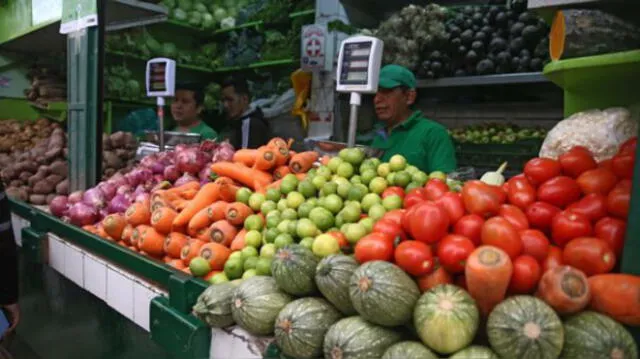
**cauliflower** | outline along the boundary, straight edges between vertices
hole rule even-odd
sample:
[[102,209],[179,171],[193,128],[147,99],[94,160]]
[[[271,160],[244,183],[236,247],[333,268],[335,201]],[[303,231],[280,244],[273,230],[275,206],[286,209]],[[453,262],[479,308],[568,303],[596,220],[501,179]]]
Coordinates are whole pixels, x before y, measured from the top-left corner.
[[615,155],[621,143],[638,134],[638,120],[631,117],[631,113],[626,108],[610,108],[603,111],[599,110],[591,110],[577,113],[559,122],[548,134],[541,148],[540,157],[556,158],[574,146],[583,146],[587,148],[593,153],[596,160],[600,161],[610,158]]

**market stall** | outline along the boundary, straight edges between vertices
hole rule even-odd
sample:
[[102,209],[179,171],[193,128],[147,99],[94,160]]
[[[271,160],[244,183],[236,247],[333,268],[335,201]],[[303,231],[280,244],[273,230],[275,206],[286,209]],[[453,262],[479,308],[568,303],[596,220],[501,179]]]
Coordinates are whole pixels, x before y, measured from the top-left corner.
[[[383,63],[400,62],[418,74],[421,89],[548,84],[547,78],[564,90],[564,117],[551,126],[494,123],[450,127],[462,169],[448,174],[437,171],[428,174],[398,155],[383,162],[367,147],[337,147],[337,142],[309,141],[313,148],[295,152],[288,137],[276,137],[258,149],[234,149],[227,141],[206,141],[180,145],[134,159],[137,143],[130,132],[106,133],[97,144],[80,138],[101,134],[102,125],[66,135],[59,124],[52,120],[3,123],[2,179],[11,187],[14,231],[28,263],[43,263],[150,334],[152,340],[136,349],[137,355],[167,355],[183,358],[346,358],[351,356],[392,358],[588,357],[598,351],[604,357],[637,358],[640,308],[633,302],[640,283],[638,266],[631,258],[640,248],[638,223],[627,219],[640,216],[639,174],[637,143],[639,99],[633,91],[632,77],[640,73],[639,44],[632,35],[598,53],[581,53],[578,35],[570,31],[576,16],[591,16],[588,11],[556,13],[552,23],[529,11],[524,1],[511,1],[509,5],[442,7],[398,4],[387,21],[359,22],[355,16],[349,25],[332,23],[344,32],[377,36],[384,42]],[[210,41],[195,52],[177,55],[177,67],[203,72],[223,72],[291,64],[279,56],[264,54],[264,62],[256,61],[256,48],[227,51],[222,65],[211,59],[222,41],[209,36],[231,35],[229,41],[248,45],[245,29],[280,28],[303,15],[299,8],[273,9],[262,17],[246,3],[247,10],[212,7],[190,1],[162,1],[168,10],[168,24]],[[125,58],[175,57],[171,36],[148,28],[107,38],[107,50]],[[138,102],[141,90],[126,67],[108,70],[106,91],[127,101]],[[66,152],[92,150],[102,164],[95,181],[83,188],[86,178],[77,177],[84,165],[73,162]],[[27,95],[39,101],[51,71],[37,71]],[[606,7],[602,9],[621,32],[636,26]],[[270,32],[267,49],[290,44]],[[350,121],[350,141],[361,121]],[[344,1],[350,13],[360,6],[354,1]],[[103,327],[123,319],[101,321]],[[529,9],[544,7],[530,0]],[[208,93],[213,104],[219,94]],[[68,107],[71,113],[84,104]]]

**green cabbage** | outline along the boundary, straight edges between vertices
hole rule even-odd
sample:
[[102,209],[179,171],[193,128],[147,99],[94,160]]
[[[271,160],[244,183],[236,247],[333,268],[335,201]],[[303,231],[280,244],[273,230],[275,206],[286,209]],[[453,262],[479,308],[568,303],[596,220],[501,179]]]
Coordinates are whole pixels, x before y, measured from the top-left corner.
[[186,11],[183,10],[179,8],[177,9],[175,9],[172,14],[173,14],[173,18],[179,21],[187,21],[188,16],[186,12]]
[[193,11],[197,11],[198,12],[203,13],[208,11],[207,6],[200,2],[196,2],[193,6]]
[[214,27],[216,23],[214,18],[210,13],[206,12],[202,14],[202,25],[205,29],[209,29]]
[[134,98],[136,98],[140,96],[142,90],[139,82],[135,80],[131,79],[126,82],[124,93],[125,97]]
[[192,0],[178,0],[178,8],[179,8],[186,12],[192,10],[193,6]]
[[188,20],[189,25],[194,26],[200,26],[200,25],[202,21],[202,14],[198,12],[194,11],[189,14],[189,22]]
[[171,58],[175,58],[178,54],[178,50],[175,44],[171,43],[164,43],[162,47],[162,54],[164,57]]
[[221,8],[216,8],[214,11],[213,15],[216,21],[216,22],[220,22],[225,18],[227,17],[227,12],[225,9]]
[[174,0],[163,0],[161,4],[165,6],[168,9],[172,9],[176,7],[176,1]]

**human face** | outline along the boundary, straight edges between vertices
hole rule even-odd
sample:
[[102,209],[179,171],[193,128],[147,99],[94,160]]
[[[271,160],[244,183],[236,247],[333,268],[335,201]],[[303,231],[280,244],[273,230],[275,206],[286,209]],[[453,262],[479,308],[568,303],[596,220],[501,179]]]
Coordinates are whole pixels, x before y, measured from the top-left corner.
[[248,97],[245,95],[237,94],[233,86],[228,86],[222,89],[222,97],[223,105],[227,118],[233,120],[240,118],[245,111],[247,110],[248,106]]
[[193,91],[185,90],[177,90],[171,104],[171,111],[173,119],[180,125],[189,125],[196,122],[203,108],[201,105],[197,105]]
[[415,90],[407,90],[400,87],[396,87],[391,89],[379,88],[374,98],[375,111],[379,120],[390,124],[394,124],[403,120],[407,113],[410,112],[410,107],[415,100]]

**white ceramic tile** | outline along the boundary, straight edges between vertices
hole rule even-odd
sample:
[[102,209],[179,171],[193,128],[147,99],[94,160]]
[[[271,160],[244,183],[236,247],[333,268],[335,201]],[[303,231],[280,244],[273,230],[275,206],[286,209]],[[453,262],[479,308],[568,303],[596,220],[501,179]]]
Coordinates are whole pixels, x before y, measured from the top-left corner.
[[67,244],[65,248],[64,267],[64,275],[79,286],[84,288],[84,255],[82,251],[77,247]]
[[83,269],[85,281],[84,282],[84,288],[97,297],[106,302],[107,282],[107,268],[104,262],[93,256],[89,255],[85,255],[83,259],[84,263]]
[[12,213],[11,216],[12,227],[14,234],[14,238],[18,246],[22,246],[22,241],[21,232],[22,230],[25,226],[25,222],[27,223],[29,222],[25,220],[17,215]]
[[133,296],[133,280],[127,275],[112,267],[108,266],[107,269],[107,285],[106,302],[117,311],[129,319],[133,320],[134,305]]
[[133,297],[134,301],[134,312],[133,318],[134,322],[147,331],[151,330],[150,329],[149,315],[150,307],[150,301],[158,295],[143,283],[136,282],[134,285],[134,293]]
[[64,268],[65,244],[54,236],[49,235],[48,237],[49,265],[54,269],[60,273],[64,275]]

